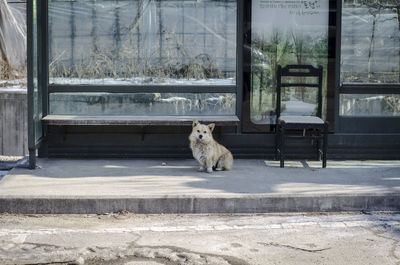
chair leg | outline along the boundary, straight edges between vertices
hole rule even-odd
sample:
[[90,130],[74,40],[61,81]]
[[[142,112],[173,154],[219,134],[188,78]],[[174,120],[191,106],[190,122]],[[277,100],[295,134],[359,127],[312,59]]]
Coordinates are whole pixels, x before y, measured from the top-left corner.
[[322,163],[323,163],[322,166],[324,168],[326,168],[327,162],[327,155],[328,137],[328,125],[326,122],[324,126],[323,139],[323,144]]
[[315,136],[319,137],[315,139],[317,139],[317,161],[321,161],[322,152],[321,145],[321,137],[320,139],[321,134],[321,130],[316,130],[315,132]]
[[275,159],[276,161],[280,159],[280,154],[279,156],[280,150],[280,128],[279,124],[276,124],[276,129],[275,133],[276,131],[275,138]]
[[284,168],[285,151],[285,130],[284,126],[281,126],[280,149],[280,167],[283,168]]

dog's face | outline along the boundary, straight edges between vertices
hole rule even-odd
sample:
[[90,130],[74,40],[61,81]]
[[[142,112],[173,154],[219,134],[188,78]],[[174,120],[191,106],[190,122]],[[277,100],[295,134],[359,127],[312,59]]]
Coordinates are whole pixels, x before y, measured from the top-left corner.
[[193,120],[192,128],[192,132],[189,138],[192,141],[200,142],[206,144],[211,142],[213,138],[212,136],[212,132],[215,126],[214,122],[208,125],[207,125],[199,123],[197,120]]

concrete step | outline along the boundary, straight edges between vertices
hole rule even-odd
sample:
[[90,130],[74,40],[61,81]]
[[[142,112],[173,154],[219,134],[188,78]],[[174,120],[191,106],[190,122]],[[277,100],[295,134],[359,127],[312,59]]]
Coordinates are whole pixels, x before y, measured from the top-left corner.
[[370,195],[357,195],[353,196],[349,195],[309,196],[256,196],[252,195],[237,197],[204,197],[194,196],[190,197],[186,196],[162,197],[140,198],[64,198],[60,197],[48,198],[28,198],[18,197],[0,198],[0,212],[28,214],[100,214],[113,213],[127,211],[138,214],[171,214],[175,213],[190,214],[218,213],[225,214],[256,213],[295,212],[339,212],[400,211],[400,194]]
[[400,161],[328,161],[327,169],[322,169],[319,161],[288,161],[283,169],[279,167],[279,162],[259,160],[235,160],[234,170],[211,173],[197,172],[196,163],[192,160],[79,160],[57,159],[38,159],[39,168],[35,170],[15,168],[0,181],[0,212],[35,214],[84,214],[95,213],[99,214],[123,211],[128,211],[139,214],[182,213],[241,213],[357,211],[400,211]]

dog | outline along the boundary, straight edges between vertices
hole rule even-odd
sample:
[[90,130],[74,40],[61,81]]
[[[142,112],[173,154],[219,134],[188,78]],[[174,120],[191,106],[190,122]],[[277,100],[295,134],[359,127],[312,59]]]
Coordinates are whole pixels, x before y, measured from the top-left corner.
[[203,171],[205,170],[209,173],[213,173],[213,167],[216,171],[225,170],[230,170],[233,166],[233,157],[230,151],[225,147],[213,139],[212,132],[215,128],[215,124],[213,123],[207,125],[199,123],[197,119],[194,119],[192,125],[192,131],[189,137],[190,145],[191,151],[192,149],[193,156],[197,161],[200,164],[199,171]]

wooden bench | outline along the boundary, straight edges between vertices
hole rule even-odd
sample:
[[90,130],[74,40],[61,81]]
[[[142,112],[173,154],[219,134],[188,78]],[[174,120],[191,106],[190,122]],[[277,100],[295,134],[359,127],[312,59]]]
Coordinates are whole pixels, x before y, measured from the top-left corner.
[[106,126],[110,125],[127,126],[191,126],[193,119],[197,119],[203,123],[214,123],[218,126],[235,126],[239,124],[239,120],[237,116],[234,115],[226,116],[152,116],[103,116],[59,115],[47,115],[41,119],[44,125],[69,126]]

